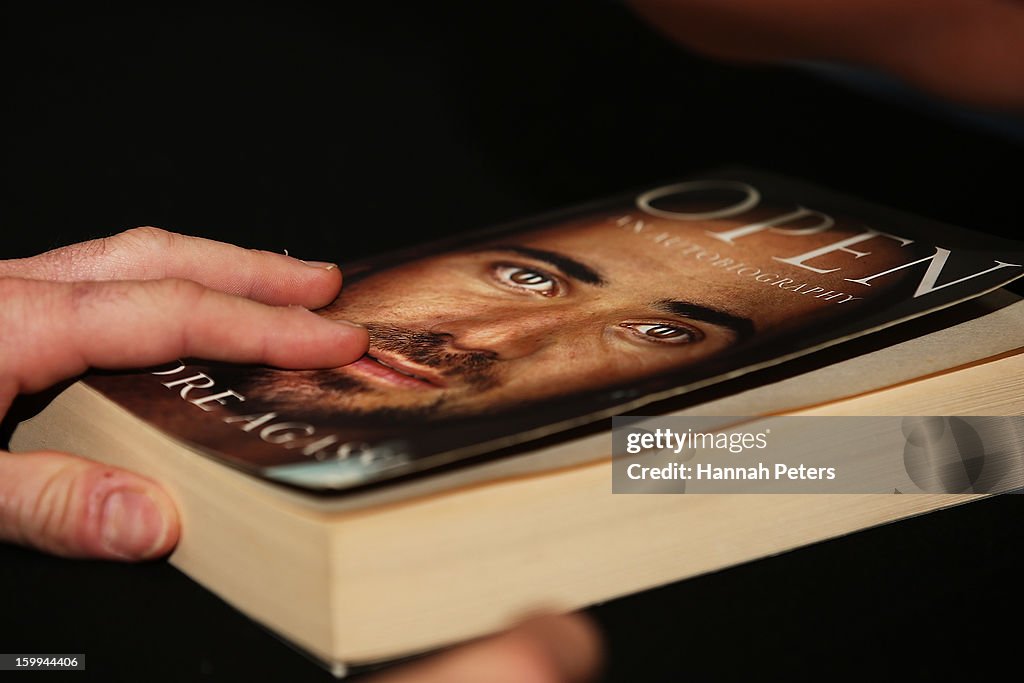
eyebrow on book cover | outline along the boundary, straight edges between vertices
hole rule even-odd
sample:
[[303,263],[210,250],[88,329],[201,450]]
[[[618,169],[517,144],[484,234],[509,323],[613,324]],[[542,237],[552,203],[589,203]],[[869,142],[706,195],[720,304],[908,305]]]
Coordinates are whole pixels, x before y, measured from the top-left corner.
[[690,319],[703,321],[715,325],[725,327],[733,331],[740,340],[750,337],[754,332],[754,325],[750,319],[707,306],[686,301],[665,299],[655,302],[654,307],[663,312]]
[[499,245],[486,248],[490,251],[501,251],[513,253],[532,258],[548,264],[556,268],[566,275],[583,283],[599,286],[607,285],[607,280],[596,270],[576,259],[565,254],[548,250],[515,245]]

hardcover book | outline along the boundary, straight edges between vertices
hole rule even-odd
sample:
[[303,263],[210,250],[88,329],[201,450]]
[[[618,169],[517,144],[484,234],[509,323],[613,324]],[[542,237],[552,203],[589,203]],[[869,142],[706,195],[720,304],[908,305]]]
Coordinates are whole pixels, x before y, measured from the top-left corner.
[[985,490],[895,496],[889,491],[837,494],[647,496],[612,494],[610,421],[613,414],[766,416],[771,414],[1022,415],[1021,382],[1024,310],[1014,295],[998,290],[1024,273],[1021,246],[884,209],[797,182],[747,170],[726,169],[531,220],[397,252],[345,267],[345,291],[321,314],[363,323],[370,333],[370,352],[350,367],[297,372],[186,360],[133,373],[95,373],[72,386],[15,432],[15,448],[61,448],[133,469],[164,482],[182,508],[184,533],[170,561],[235,606],[336,667],[423,651],[496,630],[524,611],[541,607],[574,608],[987,494]]

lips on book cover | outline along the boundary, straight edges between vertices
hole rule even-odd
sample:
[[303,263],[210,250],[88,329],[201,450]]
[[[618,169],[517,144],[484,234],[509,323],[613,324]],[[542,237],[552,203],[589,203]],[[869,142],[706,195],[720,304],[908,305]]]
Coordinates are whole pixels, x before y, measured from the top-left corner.
[[979,296],[1024,274],[1024,252],[1021,245],[871,205],[798,182],[744,169],[707,173],[533,219],[412,248],[346,266],[341,296],[319,314],[365,324],[371,340],[368,355],[343,368],[300,371],[184,360],[141,372],[91,375],[84,381],[160,430],[213,458],[263,477],[314,490],[345,491],[486,458],[487,454],[687,392]]

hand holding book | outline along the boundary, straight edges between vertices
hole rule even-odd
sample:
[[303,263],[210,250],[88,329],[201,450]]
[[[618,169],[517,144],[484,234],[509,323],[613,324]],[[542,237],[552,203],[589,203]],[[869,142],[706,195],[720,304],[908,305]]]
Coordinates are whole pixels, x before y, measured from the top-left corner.
[[[149,368],[137,373],[95,373],[70,387],[11,436],[15,451],[70,450],[153,476],[171,491],[188,526],[170,562],[237,607],[304,648],[334,671],[443,647],[503,630],[523,614],[548,606],[569,609],[969,498],[891,496],[834,499],[810,496],[779,508],[714,496],[673,501],[610,494],[611,470],[601,432],[578,434],[606,417],[678,397],[700,402],[700,391],[946,308],[972,330],[952,329],[935,349],[924,326],[893,330],[912,347],[858,359],[852,376],[837,365],[821,380],[804,373],[788,399],[779,381],[729,415],[761,415],[849,397],[984,360],[983,370],[958,372],[957,393],[984,386],[985,407],[961,401],[952,410],[1017,414],[1018,406],[997,401],[1020,353],[1019,307],[999,314],[953,309],[1022,275],[1020,247],[741,168],[722,171],[510,225],[377,257],[347,268],[344,294],[316,296],[322,321],[301,310],[275,310],[186,283],[59,283],[16,279],[5,284],[19,297],[10,322],[45,319],[45,301],[78,302],[77,315],[17,335],[38,340],[31,354],[10,354],[8,392],[33,391],[90,366]],[[336,271],[145,230],[115,239],[90,268],[46,270],[61,254],[0,266],[0,274],[65,280],[179,276],[279,305],[314,289],[293,278],[337,277]],[[459,680],[449,671],[479,671],[480,652],[538,663],[552,653],[524,644],[514,633],[423,664],[410,680]],[[140,238],[169,247],[163,259],[140,270],[124,251]],[[897,398],[899,414],[947,414],[931,408]],[[666,522],[672,533],[637,536],[634,526]],[[549,680],[574,679],[569,669],[549,665]],[[77,338],[73,354],[51,345],[53,339]],[[917,396],[954,393],[928,384]],[[202,273],[218,256],[231,264]],[[778,525],[789,516],[815,524]],[[633,557],[653,558],[637,573]],[[353,319],[365,329],[336,324]]]
[[[366,350],[366,330],[326,320],[307,311],[333,301],[341,284],[340,271],[334,265],[305,263],[282,255],[248,250],[144,227],[110,238],[69,246],[31,258],[0,262],[0,330],[0,411],[5,411],[18,393],[38,391],[90,368],[130,368],[166,361],[188,354],[289,367],[335,367],[355,360]],[[0,452],[0,540],[21,543],[64,556],[138,560],[166,554],[179,536],[177,516],[170,498],[150,480],[63,453],[47,452],[14,455]]]
[[[292,368],[336,367],[357,359],[366,351],[366,330],[307,313],[335,299],[341,283],[340,270],[331,264],[307,264],[290,258],[143,227],[108,239],[69,246],[29,259],[0,261],[1,328],[9,332],[0,341],[0,418],[18,393],[37,391],[92,367],[117,368],[151,365],[187,355]],[[133,561],[161,557],[177,543],[180,523],[173,500],[151,479],[65,453],[48,451],[14,454],[0,451],[0,541],[19,543],[58,555]],[[581,616],[533,618],[510,631],[387,675],[381,682],[412,683],[472,681],[503,674],[507,680],[583,681],[596,669],[599,650],[594,629]]]

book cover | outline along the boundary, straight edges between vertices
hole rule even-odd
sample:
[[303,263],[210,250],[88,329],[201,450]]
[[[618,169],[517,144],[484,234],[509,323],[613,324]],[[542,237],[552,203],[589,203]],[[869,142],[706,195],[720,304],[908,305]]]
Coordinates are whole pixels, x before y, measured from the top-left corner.
[[184,360],[142,372],[92,375],[85,382],[133,413],[200,452],[261,477],[312,490],[350,490],[484,458],[488,453],[703,387],[947,307],[998,288],[1024,274],[1024,252],[1019,245],[891,211],[786,179],[744,169],[709,173],[546,216],[342,266],[346,281],[340,297],[320,314],[365,324],[370,334],[370,352],[351,366],[327,370],[291,371]]

